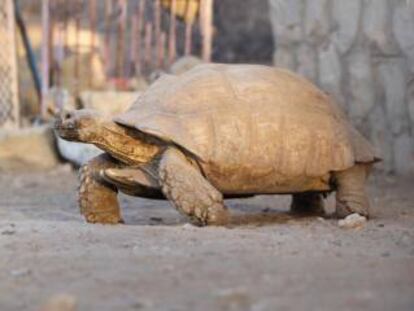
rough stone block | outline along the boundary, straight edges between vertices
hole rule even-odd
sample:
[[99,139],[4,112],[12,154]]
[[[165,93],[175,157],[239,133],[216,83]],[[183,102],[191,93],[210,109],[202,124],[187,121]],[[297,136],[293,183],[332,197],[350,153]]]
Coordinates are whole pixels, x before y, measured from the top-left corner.
[[305,40],[308,40],[313,43],[320,44],[327,39],[330,32],[330,25],[329,1],[327,0],[308,0],[306,3],[306,12],[304,25],[305,31]]
[[317,54],[314,48],[303,42],[298,49],[297,54],[297,59],[298,63],[297,68],[297,72],[303,76],[313,81],[317,82]]
[[369,41],[369,45],[373,48],[373,52],[384,55],[394,55],[398,53],[398,47],[392,37],[392,22],[389,16],[390,8],[388,0],[366,0],[362,20],[363,26],[363,30],[365,37],[364,39]]
[[294,43],[298,43],[302,41],[303,30],[302,23],[303,17],[302,15],[304,4],[303,0],[269,0],[270,11],[270,19],[272,23],[275,40],[277,47],[289,45]]
[[392,134],[389,130],[389,126],[388,121],[385,114],[385,109],[378,103],[374,108],[369,115],[367,119],[367,123],[369,123],[371,128],[369,137],[368,137],[370,141],[374,146],[378,153],[382,159],[382,162],[378,163],[376,167],[380,168],[387,173],[392,172],[394,168],[394,142]]
[[414,173],[414,141],[412,137],[408,133],[403,133],[399,135],[399,136],[395,138],[394,148],[395,168],[395,172],[400,175],[406,175]]
[[353,51],[348,58],[349,78],[348,92],[349,94],[349,116],[354,119],[355,123],[359,125],[364,119],[375,104],[376,96],[376,92],[373,73],[371,63],[370,53],[368,49],[362,47]]
[[296,68],[296,59],[295,54],[293,49],[291,49],[284,47],[280,47],[278,48],[277,48],[274,54],[274,58],[273,61],[276,66],[286,68],[291,70],[295,70]]
[[56,167],[59,163],[59,161],[55,147],[54,135],[50,126],[44,125],[46,126],[35,127],[16,130],[0,130],[0,171],[27,170],[44,170]]
[[322,88],[327,92],[334,96],[343,110],[347,111],[346,99],[345,98],[342,91],[342,65],[339,56],[335,47],[333,44],[330,44],[321,48],[318,53],[319,73],[319,83]]
[[356,38],[358,33],[359,25],[358,21],[361,13],[361,0],[348,0],[344,1],[338,0],[340,1],[332,1],[332,8],[333,22],[335,25],[336,30],[333,34],[332,39],[341,54],[348,52]]
[[402,59],[394,58],[385,58],[378,66],[379,81],[384,92],[387,112],[387,116],[391,122],[391,130],[394,135],[397,135],[402,132],[406,131],[409,125],[408,108],[407,108],[405,99],[407,82],[407,76],[404,67],[404,62]]
[[393,21],[394,34],[401,48],[404,53],[408,58],[411,72],[414,72],[414,1],[399,0],[392,3],[395,7]]

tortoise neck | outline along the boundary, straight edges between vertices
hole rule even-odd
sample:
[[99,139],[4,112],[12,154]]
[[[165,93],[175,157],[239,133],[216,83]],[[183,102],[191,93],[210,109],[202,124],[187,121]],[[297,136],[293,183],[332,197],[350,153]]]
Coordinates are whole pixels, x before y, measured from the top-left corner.
[[101,125],[97,127],[97,132],[94,136],[93,143],[98,147],[120,161],[127,164],[131,165],[150,162],[160,151],[160,146],[146,140],[144,135],[139,135],[137,130],[121,126],[112,121],[102,121]]

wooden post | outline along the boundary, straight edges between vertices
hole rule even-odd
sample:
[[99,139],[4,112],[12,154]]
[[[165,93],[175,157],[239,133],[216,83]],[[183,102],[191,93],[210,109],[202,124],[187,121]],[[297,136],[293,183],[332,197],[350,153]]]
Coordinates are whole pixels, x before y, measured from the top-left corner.
[[203,42],[202,45],[202,59],[206,62],[211,62],[212,47],[213,25],[213,0],[200,0],[200,18],[202,37]]
[[118,78],[123,78],[125,75],[125,37],[127,9],[126,4],[127,6],[127,4],[126,0],[119,0],[119,6],[121,11],[121,15],[119,16],[117,36],[117,66],[116,70]]
[[41,52],[42,58],[41,56],[42,62],[42,79],[41,92],[42,96],[41,105],[41,116],[45,119],[47,112],[47,99],[49,84],[49,22],[50,18],[49,13],[49,0],[42,0],[42,45]]
[[[96,42],[95,38],[97,29],[97,20],[96,11],[97,9],[96,4],[96,0],[89,0],[89,10],[90,30],[90,61],[89,59],[91,69],[93,65],[93,61],[95,53],[95,46]],[[88,83],[90,88],[92,87],[92,75],[89,75],[88,79]]]
[[0,40],[2,44],[2,51],[0,53],[0,67],[4,70],[0,79],[2,84],[0,88],[4,93],[0,94],[0,126],[6,128],[18,128],[20,121],[19,110],[18,87],[17,64],[16,38],[15,33],[15,14],[14,1],[10,0],[7,0],[2,9],[3,13],[0,18],[1,22],[0,26],[2,31],[2,36]]
[[152,65],[152,24],[149,22],[147,22],[145,28],[145,62],[146,68],[150,70]]
[[191,54],[192,40],[192,23],[188,21],[186,21],[185,28],[185,38],[184,49],[184,53],[185,55],[189,55]]
[[105,24],[104,45],[104,61],[106,69],[106,73],[108,79],[111,73],[111,67],[112,63],[111,60],[112,55],[111,50],[111,22],[112,4],[112,0],[106,0],[105,3]]
[[160,34],[160,42],[159,49],[157,52],[158,63],[160,66],[158,67],[162,68],[165,64],[165,51],[166,37],[166,33],[162,31]]
[[[157,51],[157,55],[159,53],[161,46],[160,48],[161,42],[161,7],[160,0],[155,0],[154,18],[155,28],[155,35],[156,45],[155,50]],[[156,68],[160,68],[161,65],[160,60],[157,56],[156,64]]]
[[176,57],[176,0],[171,0],[170,19],[170,23],[169,28],[170,26],[169,33],[169,65],[171,65],[174,61]]
[[80,86],[80,28],[82,8],[83,0],[76,0],[75,11],[74,9],[75,15],[75,51],[74,55],[75,59],[74,73],[75,79],[75,96],[79,96]]
[[135,50],[135,66],[137,76],[142,74],[142,55],[141,51],[142,45],[142,36],[144,21],[144,14],[145,10],[146,2],[145,0],[140,0],[138,6],[136,20],[137,18],[137,25],[136,44],[137,48]]

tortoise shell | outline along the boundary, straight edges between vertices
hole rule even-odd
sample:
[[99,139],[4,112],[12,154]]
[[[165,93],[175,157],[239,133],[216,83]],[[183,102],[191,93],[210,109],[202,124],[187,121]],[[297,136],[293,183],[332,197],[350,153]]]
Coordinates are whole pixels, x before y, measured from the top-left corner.
[[[377,160],[372,146],[353,128],[332,98],[304,79],[286,70],[258,65],[241,65],[203,64],[179,76],[166,75],[157,80],[132,106],[129,111],[116,117],[115,122],[157,137],[166,142],[178,145],[196,158],[213,184],[220,184],[221,180],[226,179],[226,184],[232,184],[228,191],[249,192],[274,192],[276,182],[279,186],[278,191],[291,191],[290,183],[297,182],[306,183],[312,178],[321,178],[325,184],[330,172],[348,169],[357,163],[369,163]],[[312,190],[316,186],[302,185],[297,190]],[[263,185],[267,179],[270,185]]]

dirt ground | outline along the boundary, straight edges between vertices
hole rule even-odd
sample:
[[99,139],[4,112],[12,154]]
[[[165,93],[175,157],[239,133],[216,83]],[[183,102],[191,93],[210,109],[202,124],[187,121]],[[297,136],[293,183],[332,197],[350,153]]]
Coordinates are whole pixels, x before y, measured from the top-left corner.
[[[286,213],[289,203],[289,197],[271,196],[229,201],[229,205],[236,216],[230,228],[197,228],[186,223],[167,202],[121,197],[126,225],[110,226],[85,224],[78,213],[76,199],[77,175],[63,167],[48,173],[0,174],[0,311],[37,310],[45,301],[57,294],[69,295],[75,299],[79,310],[240,310],[265,311],[288,310],[414,310],[414,178],[398,179],[377,177],[372,178],[370,188],[373,204],[373,219],[361,230],[347,230],[339,228],[334,218],[297,218]],[[332,211],[333,201],[330,197],[327,208]]]

